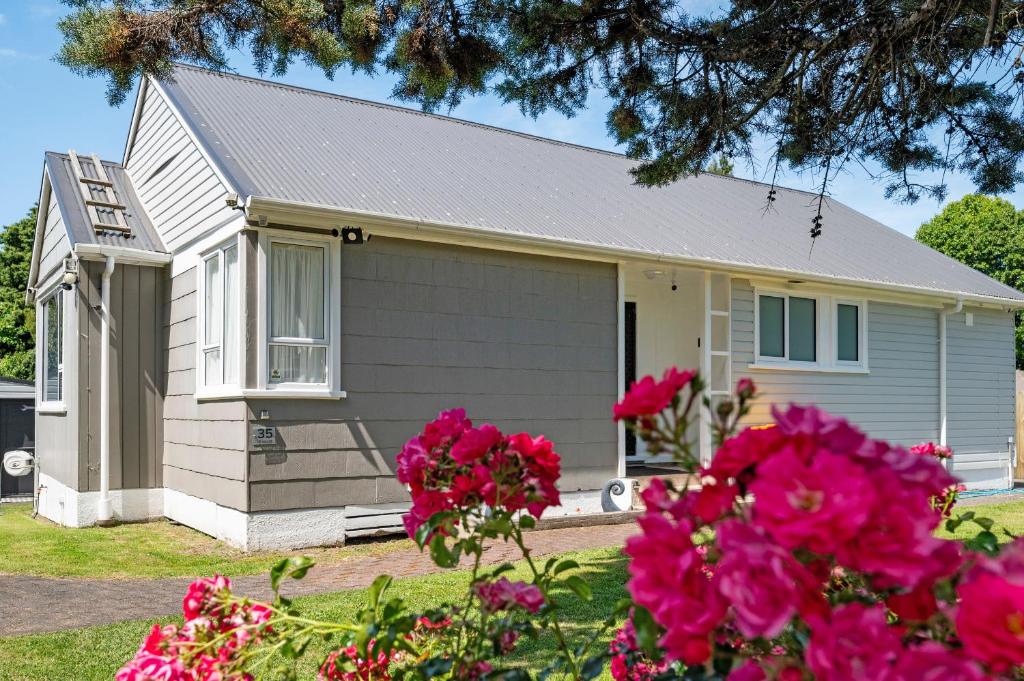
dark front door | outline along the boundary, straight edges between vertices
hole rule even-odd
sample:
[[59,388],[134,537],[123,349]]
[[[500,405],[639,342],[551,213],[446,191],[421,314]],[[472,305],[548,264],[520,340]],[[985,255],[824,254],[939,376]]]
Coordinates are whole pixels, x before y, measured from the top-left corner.
[[[17,449],[22,449],[32,452],[34,445],[34,404],[32,400],[0,400],[0,461],[4,452]],[[15,495],[31,495],[33,490],[33,474],[15,478],[10,476],[0,470],[0,497],[6,498]]]
[[[637,306],[635,302],[625,302],[624,307],[624,370],[625,384],[627,391],[637,379]],[[637,436],[627,428],[625,438],[625,453],[627,457],[637,457]]]

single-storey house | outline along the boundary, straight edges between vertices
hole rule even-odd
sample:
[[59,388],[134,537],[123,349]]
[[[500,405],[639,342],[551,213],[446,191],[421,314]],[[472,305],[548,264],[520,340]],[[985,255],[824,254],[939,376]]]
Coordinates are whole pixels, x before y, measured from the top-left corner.
[[[1014,311],[1024,308],[1024,296],[835,201],[826,201],[823,235],[812,246],[809,234],[816,196],[782,188],[766,213],[767,185],[708,173],[653,190],[632,184],[629,158],[609,153],[412,110],[181,65],[168,78],[141,82],[123,159],[117,162],[73,153],[46,153],[29,293],[38,310],[37,465],[40,513],[68,526],[165,516],[246,548],[328,544],[349,536],[395,528],[409,497],[393,475],[398,448],[441,409],[462,406],[475,420],[549,436],[563,457],[563,513],[600,512],[602,488],[635,463],[656,463],[611,420],[611,406],[633,378],[674,365],[703,369],[712,398],[727,394],[740,376],[754,377],[763,396],[751,422],[767,419],[770,402],[809,402],[850,418],[873,436],[905,444],[940,440],[955,448],[954,471],[975,485],[1006,485],[1014,430]],[[701,428],[700,452],[710,458],[712,443]]]

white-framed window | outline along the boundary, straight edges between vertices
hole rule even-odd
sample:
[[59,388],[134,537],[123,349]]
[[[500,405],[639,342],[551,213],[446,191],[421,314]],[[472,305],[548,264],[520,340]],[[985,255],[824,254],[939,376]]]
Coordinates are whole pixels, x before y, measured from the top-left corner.
[[263,230],[260,235],[260,305],[261,323],[259,388],[278,394],[340,396],[339,376],[340,322],[338,310],[340,299],[340,241],[329,237],[297,237],[288,233]]
[[866,367],[867,340],[866,327],[866,301],[852,299],[834,298],[833,303],[833,335],[835,347],[835,352],[834,356],[836,365],[848,367]]
[[826,371],[867,371],[866,301],[811,293],[756,289],[754,307],[755,328],[754,333],[755,357],[754,368],[778,368]]
[[63,407],[64,376],[63,333],[64,311],[64,290],[59,287],[40,303],[40,329],[43,342],[39,343],[39,355],[37,359],[39,363],[40,388],[39,397],[41,405],[57,408]]
[[197,358],[198,394],[209,394],[240,387],[242,346],[241,329],[241,275],[238,239],[236,238],[224,243],[203,255],[200,261],[199,284],[199,297],[200,303],[198,331],[199,337]]

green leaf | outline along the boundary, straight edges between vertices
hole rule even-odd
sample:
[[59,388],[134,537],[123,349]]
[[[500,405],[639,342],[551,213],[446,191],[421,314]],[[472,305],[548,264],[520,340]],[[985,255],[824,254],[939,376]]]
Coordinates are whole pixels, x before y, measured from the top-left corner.
[[388,575],[379,575],[372,583],[368,591],[368,605],[370,610],[375,611],[379,603],[381,595],[385,592],[394,579]]
[[452,669],[452,660],[444,657],[434,657],[426,660],[417,667],[418,670],[425,679],[429,679],[447,674]]
[[281,581],[285,576],[289,576],[294,579],[302,579],[315,564],[315,560],[308,556],[295,556],[278,561],[273,565],[270,571],[271,585],[275,595],[279,590]]
[[447,568],[455,567],[458,561],[456,557],[448,548],[442,535],[435,535],[430,541],[430,555],[435,564],[440,567]]
[[529,515],[525,514],[519,518],[519,524],[520,528],[525,529],[532,529],[536,527],[536,519]]
[[592,600],[592,591],[590,585],[580,577],[576,575],[571,575],[564,580],[565,585],[579,597],[587,601]]
[[580,568],[579,563],[574,560],[568,559],[560,562],[554,567],[553,574],[556,576],[568,570]]
[[991,518],[983,517],[977,517],[973,519],[974,524],[979,526],[988,531],[992,529],[994,522]]
[[503,574],[514,570],[514,565],[507,562],[500,565],[494,569],[491,573],[491,577],[495,578]]
[[633,610],[632,619],[636,635],[637,644],[639,648],[652,658],[656,658],[660,633],[659,628],[648,610],[640,606],[635,606]]
[[999,545],[997,536],[991,532],[986,530],[981,532],[976,536],[966,541],[965,544],[970,549],[994,556],[998,554],[999,550]]

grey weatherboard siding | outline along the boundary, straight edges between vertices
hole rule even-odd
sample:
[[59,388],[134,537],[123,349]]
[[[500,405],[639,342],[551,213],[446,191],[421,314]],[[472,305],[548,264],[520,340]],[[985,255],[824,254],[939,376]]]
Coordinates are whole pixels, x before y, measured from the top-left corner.
[[[111,490],[163,487],[161,467],[163,396],[163,354],[160,350],[160,308],[151,301],[162,298],[163,270],[119,264],[111,278],[110,395],[110,434]],[[93,261],[81,261],[78,288],[64,294],[64,413],[38,413],[36,450],[40,458],[40,471],[79,492],[99,491],[99,446],[100,278],[104,263]]]
[[192,268],[168,280],[165,290],[165,311],[162,337],[167,360],[166,395],[164,402],[163,457],[163,474],[166,487],[228,507],[244,511],[248,510],[245,457],[245,404],[240,400],[210,401],[199,402],[195,399],[196,317],[196,269]]
[[464,407],[475,423],[491,422],[507,430],[547,435],[563,458],[563,490],[596,489],[616,474],[616,429],[610,418],[616,392],[616,271],[614,265],[382,238],[378,237],[363,245],[342,247],[341,318],[342,387],[348,396],[340,400],[248,400],[248,417],[255,422],[263,409],[270,413],[266,423],[277,427],[278,446],[249,453],[250,511],[405,502],[409,496],[394,477],[394,457],[403,444],[442,409]]
[[[1008,438],[1015,432],[1015,331],[1013,314],[994,310],[966,307],[965,311],[947,318],[948,426],[948,442],[956,454],[994,453],[1008,451]],[[973,326],[966,326],[966,316],[968,312],[973,314]]]
[[[867,326],[869,374],[856,374],[748,369],[754,358],[754,290],[746,280],[732,279],[732,345],[733,379],[748,375],[756,381],[760,396],[748,422],[763,423],[770,421],[770,404],[813,404],[829,412],[847,418],[872,436],[905,445],[939,440],[939,309],[868,300]],[[948,442],[958,454],[1006,451],[1006,439],[1014,428],[1013,314],[976,308],[974,327],[965,327],[963,313],[947,319],[948,348],[947,355]]]

